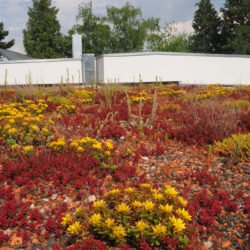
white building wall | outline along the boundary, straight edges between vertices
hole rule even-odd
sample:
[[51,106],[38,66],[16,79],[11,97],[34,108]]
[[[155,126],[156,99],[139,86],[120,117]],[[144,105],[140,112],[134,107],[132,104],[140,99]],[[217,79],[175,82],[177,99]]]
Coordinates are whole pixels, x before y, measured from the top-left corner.
[[250,84],[250,56],[238,56],[216,55],[195,54],[175,53],[132,53],[130,54],[118,54],[104,55],[97,58],[97,67],[102,67],[97,69],[97,72],[103,72],[103,75],[99,74],[99,81],[106,83],[113,83],[117,82],[121,83],[146,82],[165,81],[178,81],[183,84],[203,84],[216,83],[228,85]]
[[[202,84],[217,83],[227,85],[233,85],[246,84],[250,85],[250,56],[207,55],[203,54],[171,53],[131,53],[127,54],[113,54],[97,57],[96,63],[97,81],[105,83],[137,83],[141,81],[145,82],[166,81],[178,81],[183,84]],[[0,85],[8,84],[9,85],[41,84],[77,83],[82,83],[82,59],[44,59],[42,60],[32,60],[18,61],[0,62]]]
[[40,60],[30,60],[16,61],[0,62],[0,85],[8,84],[6,85],[14,85],[37,84],[48,84],[71,83],[82,83],[82,64],[81,59],[44,59]]

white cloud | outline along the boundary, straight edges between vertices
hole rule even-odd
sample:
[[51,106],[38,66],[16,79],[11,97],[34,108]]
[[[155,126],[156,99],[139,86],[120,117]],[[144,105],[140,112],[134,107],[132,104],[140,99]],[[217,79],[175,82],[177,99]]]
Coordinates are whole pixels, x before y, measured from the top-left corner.
[[63,33],[67,33],[67,32],[76,22],[76,16],[78,12],[78,5],[83,1],[81,0],[76,0],[72,1],[66,0],[55,0],[51,3],[54,5],[59,9],[58,15],[58,19],[59,19],[61,25],[61,29]]
[[192,24],[192,20],[189,21],[181,22],[179,22],[175,23],[174,25],[178,33],[188,33],[188,34],[193,32]]

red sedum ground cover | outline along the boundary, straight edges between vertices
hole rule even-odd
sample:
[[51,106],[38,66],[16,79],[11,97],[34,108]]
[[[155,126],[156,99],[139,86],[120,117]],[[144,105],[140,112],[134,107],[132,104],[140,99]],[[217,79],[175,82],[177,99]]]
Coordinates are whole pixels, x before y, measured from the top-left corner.
[[[249,183],[250,161],[250,86],[236,88],[211,85],[200,87],[156,84],[131,87],[112,85],[93,88],[68,87],[0,89],[0,249],[164,249],[247,249],[250,245],[250,188]],[[172,231],[172,224],[154,239],[155,230],[142,238],[142,234],[135,240],[128,231],[110,238],[101,236],[95,232],[88,218],[93,212],[94,202],[103,198],[108,191],[113,189],[124,190],[129,187],[139,188],[144,186],[150,184],[151,189],[156,191],[171,186],[188,202],[186,208],[192,219],[186,222],[184,229]],[[62,222],[67,214],[72,214],[80,208],[88,214],[80,226],[79,232],[70,231]],[[128,227],[127,221],[120,222],[119,226]],[[118,205],[114,199],[114,210],[122,201]],[[158,213],[157,209],[151,213]]]

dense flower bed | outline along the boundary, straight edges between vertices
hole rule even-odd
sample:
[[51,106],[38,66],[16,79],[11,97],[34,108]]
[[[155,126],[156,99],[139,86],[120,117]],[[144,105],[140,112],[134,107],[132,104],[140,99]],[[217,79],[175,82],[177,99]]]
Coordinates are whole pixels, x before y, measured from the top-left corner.
[[219,85],[210,85],[202,87],[154,84],[131,87],[113,85],[87,89],[80,87],[55,87],[49,88],[29,87],[21,89],[0,89],[0,246],[12,248],[33,249],[37,248],[52,249],[131,249],[226,249],[246,249],[250,232],[250,188],[249,184],[250,134],[250,86],[225,88]]

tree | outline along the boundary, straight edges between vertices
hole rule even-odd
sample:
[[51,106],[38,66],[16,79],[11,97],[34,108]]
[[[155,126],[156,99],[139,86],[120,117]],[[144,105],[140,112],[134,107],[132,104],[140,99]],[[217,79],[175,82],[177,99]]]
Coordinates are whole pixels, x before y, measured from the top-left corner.
[[181,34],[177,33],[177,31],[174,23],[168,23],[164,28],[164,30],[159,33],[158,34],[159,37],[153,45],[155,46],[150,49],[153,51],[160,51],[179,52],[190,52],[190,38],[188,34],[183,33]]
[[62,44],[61,57],[66,58],[72,58],[72,35],[75,33],[71,30],[69,30],[67,35],[62,35]]
[[160,27],[160,19],[158,18],[150,18],[146,20],[144,20],[144,25],[147,31],[146,34],[146,38],[144,44],[144,49],[146,49],[148,51],[154,51],[158,50],[159,46],[160,43],[161,45],[162,40],[162,33]]
[[78,32],[76,33],[82,34],[83,38],[83,53],[93,53],[98,55],[99,54],[106,53],[110,52],[110,28],[108,24],[106,22],[106,18],[101,17],[97,17],[97,16],[93,14],[92,3],[93,2],[88,2],[90,3],[86,3],[79,6],[79,12],[77,18],[78,21],[81,21],[81,23],[74,26],[71,33]]
[[73,27],[73,31],[83,35],[83,53],[92,53],[97,54],[123,52],[130,52],[143,50],[146,43],[148,45],[153,43],[157,36],[155,31],[160,30],[159,19],[151,18],[144,20],[140,9],[135,7],[128,3],[124,6],[120,8],[114,7],[107,7],[107,16],[101,17],[96,16],[93,12],[92,6],[92,2],[79,5],[79,12],[77,18],[80,23]]
[[162,51],[180,52],[189,52],[191,51],[189,41],[189,37],[187,34],[183,33],[184,34],[179,34],[170,36],[159,50]]
[[223,16],[222,26],[223,46],[223,50],[225,53],[248,54],[250,54],[250,0],[226,0],[224,7],[221,9]]
[[150,49],[158,43],[160,38],[159,34],[160,30],[160,24],[159,26],[160,19],[156,18],[152,18],[144,19],[140,8],[136,8],[132,5],[130,3],[126,3],[123,7],[119,8],[115,7],[107,7],[107,19],[110,25],[111,33],[111,51],[120,53],[125,52],[134,52],[141,51],[145,49]]
[[26,30],[23,31],[24,37],[24,41],[23,39],[25,49],[28,55],[37,58],[54,58],[61,57],[62,51],[62,37],[60,33],[60,25],[57,19],[58,8],[51,6],[51,0],[33,0],[33,6],[28,9],[28,13],[29,19],[26,25]]
[[107,7],[107,17],[112,31],[111,44],[113,52],[128,52],[139,51],[143,50],[145,41],[147,36],[147,25],[142,17],[141,9],[135,7],[129,3],[126,3],[126,5],[120,8],[114,7]]
[[200,0],[196,5],[198,8],[195,13],[193,23],[194,34],[191,38],[191,47],[194,52],[211,53],[219,53],[221,50],[221,37],[220,33],[221,25],[221,21],[216,10],[210,1],[211,0]]
[[4,26],[3,22],[0,22],[0,48],[5,49],[7,49],[13,46],[15,42],[15,40],[13,39],[7,42],[3,41],[4,40],[7,35],[8,37],[9,32],[5,30],[4,31]]

